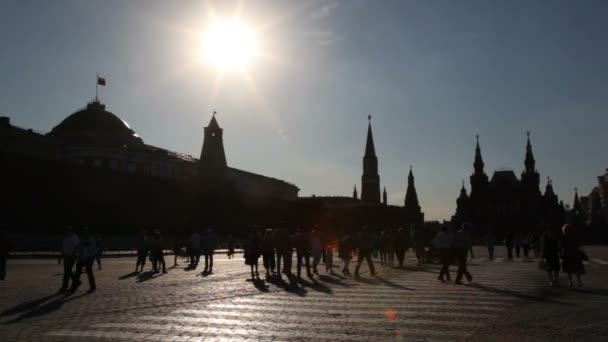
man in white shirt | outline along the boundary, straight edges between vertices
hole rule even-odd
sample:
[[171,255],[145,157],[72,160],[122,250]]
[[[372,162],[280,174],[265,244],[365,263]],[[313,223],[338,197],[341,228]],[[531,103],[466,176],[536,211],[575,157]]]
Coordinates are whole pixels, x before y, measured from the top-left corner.
[[61,255],[63,259],[64,269],[63,282],[59,292],[65,291],[68,289],[69,281],[72,276],[72,270],[76,260],[79,243],[79,238],[72,232],[72,227],[68,226],[65,229],[65,233],[62,242]]

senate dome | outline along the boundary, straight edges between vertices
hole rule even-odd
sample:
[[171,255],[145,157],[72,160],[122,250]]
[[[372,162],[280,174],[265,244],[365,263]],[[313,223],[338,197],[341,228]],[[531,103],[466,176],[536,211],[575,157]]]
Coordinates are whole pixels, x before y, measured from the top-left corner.
[[83,109],[72,114],[66,118],[58,125],[51,130],[47,135],[69,144],[104,146],[118,146],[143,144],[143,140],[134,132],[126,122],[114,114],[105,110],[105,106],[97,101],[93,101]]

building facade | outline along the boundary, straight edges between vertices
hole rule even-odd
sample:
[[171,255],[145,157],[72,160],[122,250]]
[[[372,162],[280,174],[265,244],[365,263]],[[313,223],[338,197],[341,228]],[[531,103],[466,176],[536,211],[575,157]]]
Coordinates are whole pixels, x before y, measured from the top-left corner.
[[543,195],[540,190],[540,175],[536,168],[530,137],[528,132],[524,162],[524,169],[519,180],[511,169],[500,169],[495,171],[490,179],[484,171],[484,164],[479,143],[479,137],[477,137],[473,167],[473,173],[470,177],[471,191],[468,195],[463,181],[462,189],[458,198],[456,212],[452,220],[454,224],[471,223],[475,234],[479,236],[489,233],[501,237],[510,232],[517,233],[536,230],[544,224],[558,225],[564,222],[564,209],[553,190],[552,181],[548,179]]

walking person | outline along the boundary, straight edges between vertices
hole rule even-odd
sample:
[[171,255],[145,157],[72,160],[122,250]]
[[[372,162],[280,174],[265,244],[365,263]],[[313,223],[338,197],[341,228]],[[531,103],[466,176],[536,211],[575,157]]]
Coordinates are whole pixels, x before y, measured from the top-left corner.
[[78,237],[74,234],[71,227],[67,226],[65,229],[64,236],[62,241],[61,254],[64,268],[64,272],[62,285],[59,291],[60,292],[66,291],[68,289],[70,280],[72,279],[73,272],[73,268],[76,261],[77,254],[80,241]]
[[448,225],[443,225],[441,230],[434,238],[432,242],[433,246],[438,250],[441,265],[441,269],[439,274],[438,279],[443,282],[445,278],[448,282],[451,281],[450,273],[449,268],[452,262],[452,252],[453,238],[452,234],[448,230]]
[[137,254],[136,268],[135,272],[142,272],[145,265],[148,254],[148,247],[147,234],[145,230],[142,230],[139,237],[138,237],[136,246]]
[[[273,245],[275,249],[276,253],[276,268],[278,277],[281,277],[281,272],[289,276],[291,275],[292,255],[292,245],[290,239],[289,232],[283,226],[279,226],[274,230],[273,237]],[[281,268],[281,260],[283,263],[283,268]]]
[[310,241],[309,236],[305,232],[298,228],[294,237],[295,241],[296,252],[297,264],[297,277],[301,279],[301,272],[302,264],[304,263],[306,269],[306,273],[309,278],[312,278],[311,268],[310,261]]
[[488,251],[489,258],[490,260],[494,260],[494,251],[495,237],[493,232],[492,229],[489,229],[486,235],[486,243]]
[[555,287],[559,287],[559,277],[558,279],[560,268],[560,255],[561,249],[560,236],[558,228],[551,227],[549,226],[542,239],[542,247],[541,258],[538,265],[547,272],[549,280],[549,285]]
[[462,284],[461,280],[463,275],[466,276],[467,280],[471,283],[473,276],[468,272],[467,265],[467,255],[472,246],[472,242],[470,236],[468,232],[468,224],[463,224],[459,230],[455,233],[453,242],[453,246],[458,266],[457,274],[455,284]]
[[177,267],[178,265],[178,258],[181,253],[182,245],[179,238],[175,238],[174,241],[173,247],[174,257],[174,263],[173,267]]
[[245,264],[250,266],[251,270],[251,280],[259,279],[258,265],[258,261],[260,256],[261,243],[261,239],[255,229],[252,229],[247,243],[245,247],[244,256],[245,260]]
[[405,254],[409,247],[409,234],[403,227],[399,227],[395,235],[394,245],[395,247],[395,252],[397,257],[398,263],[400,268],[404,266]]
[[197,232],[199,231],[193,231],[193,232],[190,238],[189,251],[190,249],[190,266],[191,268],[195,268],[197,267],[200,260],[201,250],[201,235]]
[[205,259],[205,268],[203,273],[208,274],[213,273],[213,263],[214,251],[217,246],[217,239],[214,231],[210,227],[202,239],[201,245],[203,248],[203,252]]
[[352,236],[347,234],[340,240],[339,245],[339,257],[343,261],[344,267],[343,265],[342,273],[346,276],[350,276],[350,271],[349,266],[353,256],[354,250],[354,242]]
[[95,234],[95,237],[94,235],[96,250],[95,255],[95,259],[97,263],[98,267],[98,270],[102,270],[101,257],[103,253],[102,240],[102,239],[100,234]]
[[514,236],[514,232],[507,232],[504,243],[505,247],[507,251],[507,260],[512,262],[513,258]]
[[166,265],[164,257],[163,242],[162,237],[159,230],[154,230],[154,234],[151,242],[150,243],[150,252],[153,264],[153,269],[154,273],[159,273],[162,266],[162,273],[167,273],[166,269]]
[[421,265],[425,262],[426,242],[427,244],[426,237],[422,228],[420,227],[416,227],[414,233],[415,252],[418,263],[418,266],[423,266]]
[[273,276],[275,267],[275,256],[273,242],[273,232],[271,228],[266,229],[261,243],[261,250],[263,261],[263,265],[266,271],[266,278],[269,279]]
[[529,232],[522,234],[521,245],[523,251],[523,255],[524,261],[530,261],[529,253],[532,243],[532,233],[530,232]]
[[8,236],[7,230],[0,230],[0,280],[6,280],[6,268],[7,260],[11,246]]
[[233,235],[229,235],[227,241],[227,255],[228,259],[232,259],[235,253],[235,242],[233,237],[231,236]]
[[72,281],[72,285],[70,289],[71,292],[75,292],[81,284],[80,278],[83,268],[85,269],[89,284],[89,292],[94,292],[96,289],[96,284],[93,269],[93,264],[95,260],[97,252],[96,242],[96,238],[89,233],[88,228],[84,227],[81,234],[80,242],[78,246],[78,253],[76,266]]
[[334,274],[333,267],[333,260],[334,254],[336,247],[334,244],[333,239],[328,239],[324,247],[325,255],[325,262],[324,260],[325,268],[327,273]]
[[562,239],[562,245],[563,271],[567,273],[570,287],[574,287],[573,279],[572,275],[574,274],[577,279],[579,288],[583,286],[581,275],[585,273],[585,270],[583,260],[587,259],[587,255],[582,250],[580,246],[575,225],[570,224],[565,224],[562,229],[563,236]]
[[368,267],[372,276],[375,276],[375,270],[371,255],[373,246],[373,239],[371,235],[368,231],[367,227],[363,227],[361,232],[359,234],[357,241],[357,252],[358,254],[357,259],[357,263],[355,269],[355,277],[359,277],[359,273],[360,267],[364,259],[367,261]]
[[312,264],[312,270],[314,274],[318,274],[318,270],[317,268],[321,260],[323,248],[322,249],[321,240],[318,231],[313,230],[310,235],[310,241],[311,255],[313,259]]

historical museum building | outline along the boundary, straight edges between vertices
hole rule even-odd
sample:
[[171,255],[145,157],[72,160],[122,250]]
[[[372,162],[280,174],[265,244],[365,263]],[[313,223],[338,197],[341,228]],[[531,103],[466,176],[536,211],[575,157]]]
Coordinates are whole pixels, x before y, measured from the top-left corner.
[[[26,224],[52,223],[59,224],[68,222],[106,225],[120,223],[132,226],[163,225],[188,225],[196,221],[218,221],[237,212],[250,211],[297,199],[299,189],[294,185],[281,180],[229,167],[226,160],[223,143],[223,132],[214,115],[205,130],[200,159],[144,143],[143,139],[121,118],[107,110],[96,98],[84,108],[70,115],[46,134],[13,126],[8,117],[0,117],[0,156],[3,166],[0,179],[5,194],[2,205],[3,217]],[[20,214],[25,210],[29,211],[27,215]]]
[[471,191],[468,195],[464,183],[458,198],[456,212],[452,219],[454,224],[458,225],[464,222],[472,224],[475,235],[481,236],[489,232],[500,238],[509,232],[523,232],[539,229],[542,224],[557,225],[563,223],[565,211],[563,205],[554,192],[551,180],[548,177],[544,193],[540,192],[540,175],[535,166],[535,161],[528,133],[524,163],[524,169],[519,180],[512,170],[503,169],[494,171],[491,180],[484,171],[484,164],[479,143],[479,136],[477,140],[473,169],[473,173],[470,177]]

